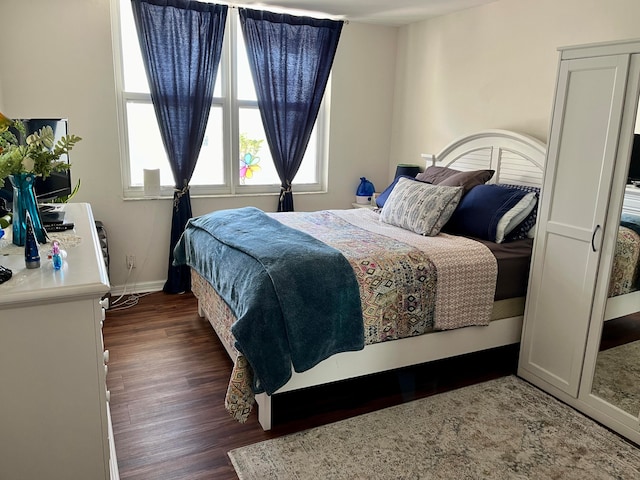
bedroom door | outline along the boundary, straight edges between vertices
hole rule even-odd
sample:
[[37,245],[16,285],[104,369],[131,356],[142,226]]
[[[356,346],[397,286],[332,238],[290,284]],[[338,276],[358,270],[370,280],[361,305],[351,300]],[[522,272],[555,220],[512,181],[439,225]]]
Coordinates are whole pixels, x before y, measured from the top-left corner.
[[621,123],[629,58],[625,54],[582,58],[563,59],[567,52],[562,52],[541,199],[528,292],[518,374],[534,383],[577,397],[578,393],[600,259]]

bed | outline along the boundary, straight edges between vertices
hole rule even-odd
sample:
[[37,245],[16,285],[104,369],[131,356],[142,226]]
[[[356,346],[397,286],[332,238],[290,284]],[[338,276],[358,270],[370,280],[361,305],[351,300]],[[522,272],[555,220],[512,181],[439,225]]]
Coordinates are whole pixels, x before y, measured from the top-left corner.
[[[265,215],[294,228],[311,225],[309,236],[329,241],[332,245],[346,245],[344,254],[357,276],[364,336],[363,346],[345,343],[344,350],[310,363],[310,368],[294,369],[285,383],[270,391],[260,388],[270,382],[257,382],[251,376],[253,371],[262,372],[261,367],[253,368],[245,355],[238,352],[246,347],[235,337],[246,339],[245,330],[238,327],[238,318],[203,273],[212,264],[211,255],[201,255],[201,243],[191,247],[183,260],[192,267],[192,290],[198,301],[199,314],[208,319],[234,363],[226,400],[226,408],[241,421],[246,418],[252,407],[253,395],[247,396],[247,388],[262,392],[255,394],[260,425],[266,430],[271,428],[271,405],[281,393],[516,343],[520,341],[531,241],[530,237],[500,244],[507,262],[498,263],[488,246],[495,242],[485,239],[470,240],[467,236],[444,232],[431,236],[408,232],[406,228],[384,222],[378,218],[394,209],[385,204],[379,213],[367,209]],[[509,185],[527,192],[527,199],[541,186],[545,152],[545,145],[532,137],[504,130],[488,130],[457,139],[436,155],[424,155],[427,167],[442,167],[460,172],[494,171],[487,183]],[[436,251],[429,258],[437,279],[435,303],[428,303],[426,293],[417,300],[411,292],[395,293],[397,298],[402,297],[403,311],[390,316],[403,316],[405,310],[413,312],[407,324],[394,323],[387,318],[377,324],[368,314],[389,316],[389,305],[374,305],[383,295],[379,295],[385,281],[384,275],[374,281],[378,293],[366,290],[372,287],[359,277],[367,277],[367,269],[363,265],[361,244],[379,242],[366,240],[374,237],[382,242],[379,247],[410,257],[425,244],[439,243],[448,238],[455,246],[453,254]],[[507,271],[516,258],[527,268],[518,270],[520,289],[496,295],[501,283],[508,286],[514,283],[496,272]],[[417,273],[429,270],[417,256],[409,266],[406,260],[401,270],[416,283]],[[413,187],[417,182],[401,179],[392,190],[388,201],[396,205],[400,189]],[[477,250],[480,256],[468,259],[464,267],[454,264],[453,257],[465,257],[467,252]],[[349,227],[348,233],[337,234],[317,218],[322,217],[339,226],[338,230]],[[359,237],[357,245],[344,241],[344,237]],[[474,189],[460,193],[462,199],[468,198]],[[475,265],[475,261],[486,262],[486,268]],[[214,226],[226,225],[228,216]],[[477,298],[470,306],[466,297]],[[226,249],[220,257],[229,258]],[[421,318],[426,311],[430,321]],[[179,260],[184,252],[175,255]],[[445,298],[444,291],[452,294]]]

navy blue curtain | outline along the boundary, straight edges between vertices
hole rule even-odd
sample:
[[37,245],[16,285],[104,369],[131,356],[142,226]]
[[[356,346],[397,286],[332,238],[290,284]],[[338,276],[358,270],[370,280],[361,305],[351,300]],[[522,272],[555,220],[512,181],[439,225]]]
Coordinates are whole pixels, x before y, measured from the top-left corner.
[[199,155],[210,111],[215,81],[220,58],[228,6],[199,2],[192,0],[132,0],[132,7],[153,104],[163,142],[173,173],[175,184],[169,258],[168,277],[163,289],[167,293],[177,293],[190,290],[190,275],[188,266],[173,266],[173,250],[192,213],[189,191],[189,183]]
[[281,183],[281,192],[277,211],[294,211],[291,184],[300,166],[313,129],[324,93],[344,22],[303,17],[239,8],[240,19],[253,79],[256,87],[258,103],[268,143]]

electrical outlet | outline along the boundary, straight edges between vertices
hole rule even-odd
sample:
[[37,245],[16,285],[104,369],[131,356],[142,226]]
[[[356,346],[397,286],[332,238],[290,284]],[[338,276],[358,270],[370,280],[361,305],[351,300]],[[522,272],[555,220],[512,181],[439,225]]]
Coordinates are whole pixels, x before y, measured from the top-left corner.
[[126,255],[126,261],[127,269],[129,269],[136,268],[135,261],[135,255],[132,255],[128,254],[130,255]]

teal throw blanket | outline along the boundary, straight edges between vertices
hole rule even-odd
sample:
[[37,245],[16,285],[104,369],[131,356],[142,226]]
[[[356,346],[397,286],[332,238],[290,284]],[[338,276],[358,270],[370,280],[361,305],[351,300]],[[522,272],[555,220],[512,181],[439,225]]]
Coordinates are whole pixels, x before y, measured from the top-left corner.
[[359,288],[352,267],[340,252],[307,234],[284,225],[255,207],[218,211],[190,220],[174,252],[175,264],[187,264],[208,280],[233,311],[237,319],[232,328],[238,350],[246,357],[254,372],[254,392],[272,394],[290,379],[292,365],[296,372],[304,372],[335,353],[364,349],[364,335]]

